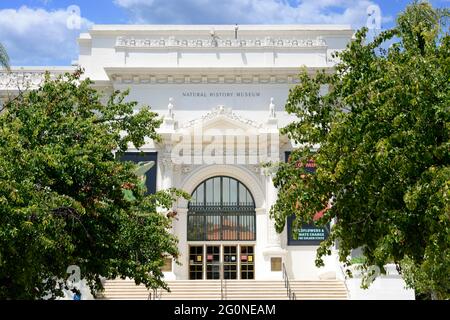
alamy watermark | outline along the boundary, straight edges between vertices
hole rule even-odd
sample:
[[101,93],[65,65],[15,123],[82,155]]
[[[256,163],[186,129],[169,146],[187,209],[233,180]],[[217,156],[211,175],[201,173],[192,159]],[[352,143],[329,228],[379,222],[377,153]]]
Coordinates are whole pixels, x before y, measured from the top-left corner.
[[75,5],[70,5],[67,9],[67,11],[69,15],[67,19],[66,20],[66,27],[71,30],[80,30],[81,28],[81,11],[79,6]]
[[193,134],[190,132],[186,134],[172,134],[172,142],[171,159],[173,163],[179,165],[183,164],[192,165],[204,164],[208,165],[215,164],[236,164],[249,165],[270,162],[279,162],[279,133],[261,133],[256,130],[249,132],[242,129],[204,129],[202,125],[198,125],[193,128]]
[[73,300],[81,300],[81,289],[83,288],[83,284],[81,280],[81,270],[79,266],[75,265],[69,265],[66,271],[69,275],[69,276],[66,281],[66,285],[67,289],[73,293]]
[[381,10],[379,6],[375,4],[374,4],[367,6],[366,12],[367,14],[366,27],[370,30],[378,31],[381,30],[381,25],[382,17]]

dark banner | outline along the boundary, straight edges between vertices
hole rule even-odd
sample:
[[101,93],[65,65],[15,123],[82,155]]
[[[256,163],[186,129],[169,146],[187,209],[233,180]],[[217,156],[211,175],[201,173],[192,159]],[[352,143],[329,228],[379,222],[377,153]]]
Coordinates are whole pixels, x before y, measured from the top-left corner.
[[120,157],[120,161],[131,161],[136,163],[150,161],[154,161],[154,164],[149,171],[146,172],[146,182],[147,194],[153,194],[156,192],[157,166],[157,152],[127,152]]
[[288,245],[318,245],[328,237],[329,233],[329,228],[330,230],[329,224],[325,227],[318,227],[313,224],[303,224],[300,230],[297,230],[296,234],[292,232],[292,224],[294,217],[292,216],[287,218],[288,240]]
[[[318,245],[324,240],[328,237],[330,228],[329,224],[325,227],[316,227],[313,223],[307,224],[303,224],[300,230],[297,230],[295,234],[292,233],[292,224],[294,217],[292,216],[287,218],[288,240],[288,245],[302,245],[311,246]],[[307,173],[314,174],[315,170],[315,166],[312,162],[305,164],[305,170]],[[286,150],[285,155],[285,162],[288,162],[291,152]]]

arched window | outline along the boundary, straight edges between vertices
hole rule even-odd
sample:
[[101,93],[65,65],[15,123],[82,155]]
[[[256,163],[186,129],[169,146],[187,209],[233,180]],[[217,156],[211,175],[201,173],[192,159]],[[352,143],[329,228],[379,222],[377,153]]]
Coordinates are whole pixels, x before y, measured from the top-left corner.
[[192,193],[192,198],[188,206],[187,237],[187,241],[251,241],[256,239],[256,226],[255,203],[252,195],[246,186],[234,178],[222,176],[216,176],[203,181]]

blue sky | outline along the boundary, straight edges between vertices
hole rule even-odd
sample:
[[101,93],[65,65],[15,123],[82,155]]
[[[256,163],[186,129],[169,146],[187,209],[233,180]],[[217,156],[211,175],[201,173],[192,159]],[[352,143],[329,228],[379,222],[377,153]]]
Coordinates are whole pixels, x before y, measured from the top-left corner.
[[[0,42],[6,47],[11,59],[11,64],[16,66],[67,65],[77,58],[77,46],[76,39],[80,32],[87,31],[92,24],[133,24],[137,23],[168,24],[324,24],[349,24],[355,29],[367,24],[367,8],[376,4],[381,10],[381,28],[386,29],[393,26],[397,14],[411,1],[407,0],[183,0],[48,0],[1,0],[0,5]],[[80,22],[75,24],[76,28],[67,27],[67,20],[73,18],[67,8],[74,5],[80,9]],[[450,0],[432,0],[431,3],[436,7],[450,7]]]

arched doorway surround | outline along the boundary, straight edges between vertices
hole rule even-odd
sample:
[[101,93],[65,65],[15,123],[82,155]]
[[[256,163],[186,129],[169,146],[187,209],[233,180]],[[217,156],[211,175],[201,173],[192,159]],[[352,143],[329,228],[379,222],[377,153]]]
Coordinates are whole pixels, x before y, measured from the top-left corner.
[[198,185],[191,195],[191,199],[188,205],[187,236],[187,241],[252,241],[256,240],[256,222],[255,203],[252,195],[246,186],[236,179],[226,176],[216,176],[207,179]]
[[[186,214],[182,220],[187,232],[186,236],[182,241],[186,241],[188,271],[189,279],[193,280],[206,279],[254,279],[255,274],[256,214],[264,212],[265,200],[263,189],[259,177],[245,167],[225,165],[212,165],[194,170],[180,184],[182,189],[192,195],[191,201],[179,204],[178,208],[182,209]],[[193,234],[188,230],[190,225],[193,230]]]

